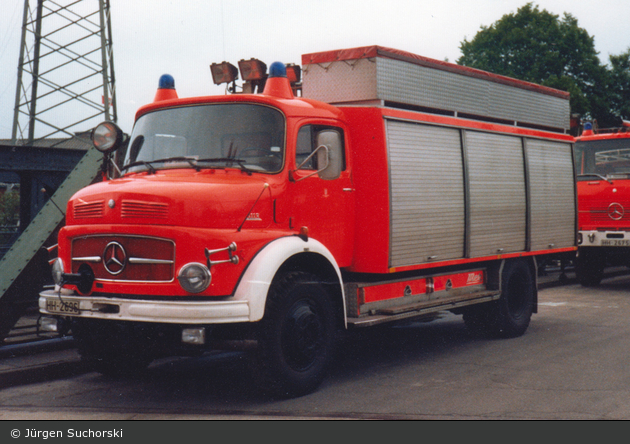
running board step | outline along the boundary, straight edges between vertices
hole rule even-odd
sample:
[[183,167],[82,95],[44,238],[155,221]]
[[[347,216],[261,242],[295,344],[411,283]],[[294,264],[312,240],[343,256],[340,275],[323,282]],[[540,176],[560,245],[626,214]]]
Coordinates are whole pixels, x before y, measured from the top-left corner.
[[347,318],[348,327],[365,327],[383,323],[396,321],[426,315],[440,311],[449,310],[469,305],[492,301],[497,299],[501,296],[499,291],[482,291],[473,293],[463,297],[460,295],[449,298],[445,298],[389,308],[380,309],[373,314],[352,318]]

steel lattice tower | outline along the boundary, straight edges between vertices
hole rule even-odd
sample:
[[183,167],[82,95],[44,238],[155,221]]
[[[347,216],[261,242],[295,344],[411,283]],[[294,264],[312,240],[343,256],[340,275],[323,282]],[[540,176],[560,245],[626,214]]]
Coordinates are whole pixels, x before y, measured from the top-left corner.
[[77,134],[89,130],[102,120],[117,120],[115,85],[109,0],[25,0],[12,135],[12,145],[33,145],[40,139],[77,137]]

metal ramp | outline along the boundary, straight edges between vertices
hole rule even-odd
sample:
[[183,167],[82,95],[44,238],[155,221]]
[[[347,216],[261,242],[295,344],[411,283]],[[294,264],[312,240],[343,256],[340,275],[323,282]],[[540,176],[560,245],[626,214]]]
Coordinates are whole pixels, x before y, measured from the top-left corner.
[[50,269],[48,265],[48,252],[43,248],[47,243],[56,244],[56,233],[65,220],[66,203],[76,191],[94,182],[100,172],[100,166],[103,156],[99,151],[92,147],[86,153],[10,248],[0,261],[0,343],[4,339],[14,325],[26,311],[29,305],[37,301],[39,292],[50,279]]

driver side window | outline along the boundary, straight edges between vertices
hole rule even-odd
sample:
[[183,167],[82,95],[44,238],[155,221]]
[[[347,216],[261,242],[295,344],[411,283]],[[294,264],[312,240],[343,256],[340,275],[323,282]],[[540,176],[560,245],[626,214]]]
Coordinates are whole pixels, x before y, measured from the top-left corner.
[[317,160],[318,156],[314,155],[302,165],[301,165],[317,148],[317,136],[321,131],[334,129],[341,134],[343,134],[342,130],[338,128],[318,125],[306,125],[301,127],[298,133],[296,147],[296,167],[299,167],[299,170],[318,170]]
[[302,164],[314,150],[313,143],[312,125],[306,125],[301,128],[298,133],[296,148],[296,167],[300,167],[301,170],[312,170],[316,169],[315,164],[316,161],[315,156],[311,157],[306,163]]

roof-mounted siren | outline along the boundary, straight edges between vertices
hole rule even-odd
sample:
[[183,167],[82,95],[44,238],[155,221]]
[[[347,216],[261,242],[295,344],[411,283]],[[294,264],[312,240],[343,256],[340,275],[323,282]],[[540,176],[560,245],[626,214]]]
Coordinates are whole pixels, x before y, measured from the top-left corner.
[[589,121],[588,121],[583,124],[583,129],[582,136],[589,136],[594,134],[593,129],[593,123]]
[[177,99],[178,97],[175,87],[175,83],[174,79],[171,75],[167,74],[163,74],[159,80],[158,88],[156,94],[154,98],[154,102],[173,99]]
[[238,78],[238,69],[233,65],[228,62],[224,62],[218,63],[212,63],[210,66],[211,73],[213,78],[213,82],[217,85],[224,83],[228,84],[227,85],[226,90],[228,93],[232,93],[236,92],[236,86],[235,82]]
[[250,60],[240,60],[238,63],[241,76],[244,81],[243,88],[243,93],[261,93],[264,88],[268,76],[267,71],[267,65],[263,62],[252,57]]
[[274,96],[279,98],[290,99],[294,98],[294,96],[290,81],[287,76],[287,67],[281,62],[273,62],[269,69],[269,75],[266,82],[263,94]]

